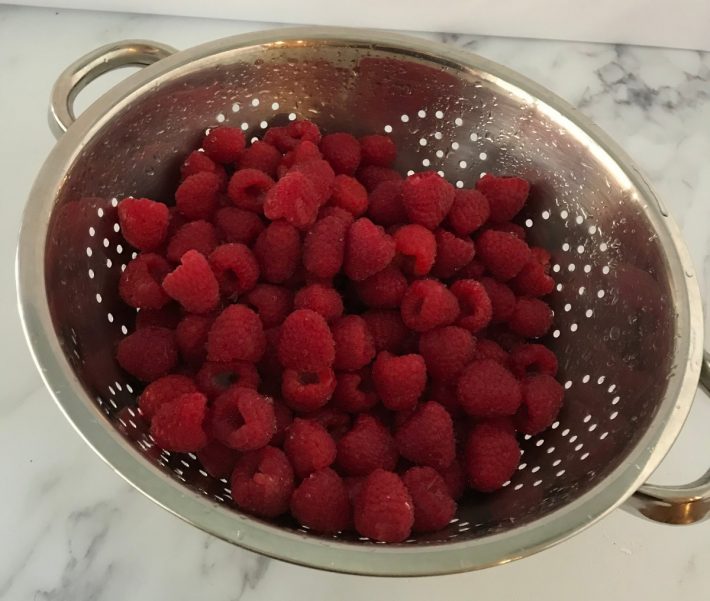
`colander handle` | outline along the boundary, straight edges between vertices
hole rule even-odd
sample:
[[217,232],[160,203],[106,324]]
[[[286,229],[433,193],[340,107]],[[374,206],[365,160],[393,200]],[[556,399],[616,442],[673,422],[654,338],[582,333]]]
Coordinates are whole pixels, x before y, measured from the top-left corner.
[[[710,517],[710,469],[704,475],[697,480],[686,485],[674,486],[666,486],[647,484],[643,486],[626,502],[624,509],[653,521],[669,524],[690,524],[702,521]],[[701,369],[700,384],[706,393],[710,395],[710,352],[705,352]]]
[[172,47],[154,42],[142,40],[125,40],[106,45],[89,52],[70,65],[60,74],[53,87],[50,100],[49,119],[50,128],[58,139],[76,119],[74,108],[74,102],[80,91],[101,75],[119,68],[129,66],[147,66],[176,52]]

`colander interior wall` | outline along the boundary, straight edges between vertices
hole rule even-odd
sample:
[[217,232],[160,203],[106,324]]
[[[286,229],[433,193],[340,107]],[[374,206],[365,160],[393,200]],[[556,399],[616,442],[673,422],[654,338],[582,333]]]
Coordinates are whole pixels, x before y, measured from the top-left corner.
[[230,503],[227,482],[208,477],[194,455],[162,452],[154,446],[135,405],[141,386],[123,373],[114,360],[114,345],[132,328],[135,316],[118,298],[117,281],[133,251],[122,241],[116,215],[117,199],[133,194],[171,202],[180,161],[195,146],[207,127],[223,123],[244,128],[250,140],[269,126],[297,118],[313,119],[324,131],[347,130],[356,134],[388,132],[401,150],[397,166],[403,173],[433,168],[459,187],[473,185],[483,172],[523,175],[533,183],[532,201],[520,219],[530,242],[551,250],[557,289],[550,299],[556,315],[547,343],[561,358],[559,377],[566,389],[566,402],[558,421],[544,434],[524,440],[521,467],[502,491],[493,495],[470,495],[447,531],[407,541],[434,544],[510,530],[547,514],[586,493],[623,460],[649,425],[666,391],[675,336],[674,302],[664,253],[635,189],[592,149],[582,145],[553,110],[496,77],[420,54],[370,45],[294,41],[242,48],[193,62],[181,77],[146,87],[141,98],[103,122],[76,156],[59,194],[46,241],[46,276],[52,320],[66,356],[100,414],[148,460],[193,490],[222,503]]

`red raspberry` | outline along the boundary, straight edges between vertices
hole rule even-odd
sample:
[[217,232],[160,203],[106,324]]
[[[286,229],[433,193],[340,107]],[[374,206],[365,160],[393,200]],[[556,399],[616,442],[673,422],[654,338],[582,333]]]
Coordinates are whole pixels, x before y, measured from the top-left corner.
[[150,432],[157,445],[163,449],[176,452],[194,452],[207,445],[207,437],[202,426],[206,411],[206,398],[201,393],[193,392],[178,396],[175,400],[161,405],[157,410],[151,422]]
[[293,419],[293,415],[290,409],[285,404],[275,400],[273,404],[276,420],[276,431],[271,441],[272,446],[282,446],[285,439],[286,431]]
[[351,280],[361,281],[384,269],[391,261],[395,253],[395,247],[394,240],[386,234],[383,228],[375,225],[368,218],[360,218],[351,225],[347,233],[346,238],[344,261],[344,271]]
[[306,418],[319,422],[330,434],[337,441],[350,430],[351,419],[348,414],[328,406],[310,414]]
[[427,274],[432,268],[437,255],[437,242],[432,232],[421,225],[409,224],[398,228],[394,235],[397,253],[404,258],[403,267],[404,271],[415,276],[422,276]]
[[290,123],[286,126],[289,135],[295,140],[303,142],[310,142],[317,146],[320,142],[321,138],[321,132],[316,124],[307,120],[297,120]]
[[518,409],[522,400],[520,385],[515,377],[504,367],[494,360],[490,359],[475,360],[467,366],[458,379],[457,392],[461,406],[466,413],[474,417],[487,418],[513,415]]
[[339,409],[351,413],[359,413],[367,411],[373,408],[377,404],[378,399],[373,389],[369,369],[365,369],[351,373],[347,372],[338,374],[336,386],[333,396],[333,405]]
[[393,225],[407,221],[407,217],[402,198],[402,193],[403,181],[398,176],[397,178],[383,181],[370,191],[368,199],[369,206],[367,212],[368,217],[375,223],[379,225],[388,226]]
[[251,451],[262,448],[268,444],[276,430],[276,422],[272,399],[260,395],[255,389],[232,386],[216,398],[211,408],[211,430],[217,440],[228,447],[242,452]]
[[374,342],[364,319],[357,315],[348,315],[335,320],[331,328],[332,334],[335,345],[335,360],[333,365],[335,369],[346,371],[355,371],[370,363],[375,355]]
[[368,165],[373,165],[381,167],[390,167],[396,159],[397,151],[395,144],[390,137],[383,135],[368,135],[360,138],[361,158],[361,164],[365,166]]
[[158,409],[164,404],[173,401],[181,395],[197,391],[197,387],[192,379],[184,375],[171,374],[155,380],[148,385],[141,394],[138,399],[138,405],[143,416],[146,420],[151,421]]
[[331,165],[336,174],[354,175],[360,163],[361,155],[360,144],[356,138],[350,134],[340,132],[323,136],[320,143],[320,149],[324,157]]
[[293,411],[306,412],[311,412],[321,408],[329,401],[333,394],[336,385],[335,374],[331,368],[327,367],[316,371],[301,371],[293,369],[285,369],[282,374],[282,395],[285,402]]
[[294,492],[291,499],[291,513],[298,522],[315,532],[325,534],[333,534],[352,528],[352,511],[348,491],[342,479],[330,467],[322,470],[314,472],[303,481]]
[[506,352],[510,352],[515,348],[525,343],[525,340],[518,335],[510,331],[503,326],[489,328],[488,336],[502,347]]
[[220,175],[220,177],[225,176],[224,168],[218,165],[202,151],[192,151],[186,158],[180,167],[181,179],[185,179],[191,175],[202,172],[211,172]]
[[520,450],[514,432],[495,424],[483,422],[472,427],[465,450],[466,473],[469,484],[474,490],[482,492],[492,492],[501,488],[514,474],[520,459]]
[[474,256],[472,260],[457,273],[457,277],[463,279],[475,279],[477,280],[481,278],[485,272],[485,267],[478,257]]
[[463,328],[454,326],[448,326],[431,330],[422,334],[419,340],[419,351],[425,361],[427,372],[430,377],[446,380],[453,380],[467,364],[471,362],[475,351],[476,341],[469,331]]
[[177,353],[173,331],[158,327],[147,327],[136,331],[122,339],[117,346],[116,357],[118,364],[131,375],[144,382],[150,382],[168,374],[174,367],[177,361]]
[[203,362],[206,358],[206,345],[208,332],[213,322],[213,317],[200,315],[186,315],[178,324],[175,330],[175,338],[178,349],[183,360],[188,363],[198,364]]
[[511,369],[516,376],[521,378],[527,375],[534,375],[539,374],[548,375],[553,377],[557,374],[558,362],[557,358],[553,352],[545,346],[538,344],[524,344],[516,347],[512,350],[510,357]]
[[242,302],[252,308],[259,316],[264,327],[269,328],[280,325],[292,310],[294,302],[292,292],[285,287],[268,284],[257,284],[242,300]]
[[511,281],[511,285],[518,295],[538,297],[545,296],[553,291],[555,283],[552,277],[545,273],[545,268],[540,263],[533,259],[525,264],[522,269],[515,278]]
[[427,375],[424,359],[420,355],[414,354],[395,356],[386,351],[382,351],[377,356],[372,368],[372,377],[375,389],[383,404],[388,410],[401,411],[414,407],[425,388]]
[[205,257],[195,250],[190,250],[181,257],[181,264],[163,279],[163,288],[168,295],[180,303],[187,311],[195,313],[205,313],[215,309],[219,301],[219,288],[218,283]]
[[162,289],[161,283],[170,270],[169,264],[159,255],[151,253],[142,253],[127,264],[126,269],[122,272],[119,283],[119,294],[122,300],[131,307],[142,309],[159,309],[169,302],[169,298]]
[[428,397],[430,400],[435,401],[442,405],[453,417],[459,417],[462,413],[457,395],[455,381],[446,381],[432,380],[430,383]]
[[511,289],[507,285],[497,281],[491,277],[481,278],[480,283],[485,289],[490,300],[492,311],[491,323],[499,323],[508,321],[512,315],[515,308],[516,300],[515,296]]
[[259,264],[262,279],[270,283],[279,284],[289,279],[295,272],[301,258],[301,244],[299,232],[295,227],[283,221],[275,221],[268,225],[266,229],[259,235],[254,246],[253,250]]
[[351,430],[338,440],[337,464],[342,474],[353,476],[365,476],[379,468],[390,470],[395,468],[398,456],[394,439],[387,428],[375,418],[366,414],[360,414]]
[[290,500],[294,487],[294,477],[292,468],[285,454],[279,449],[268,446],[261,449],[244,454],[238,459],[231,477],[231,492],[234,502],[240,509],[260,517],[273,518],[288,511]]
[[178,229],[170,239],[167,248],[166,255],[169,260],[177,264],[184,254],[190,250],[195,250],[204,256],[208,256],[218,244],[218,238],[216,230],[212,224],[203,220],[199,220],[186,223]]
[[298,478],[304,478],[313,472],[327,468],[335,461],[337,450],[335,442],[326,429],[316,421],[296,418],[287,429],[284,445],[284,451],[289,459]]
[[335,178],[335,174],[329,163],[324,160],[309,160],[295,165],[290,171],[301,173],[306,177],[312,188],[315,194],[317,205],[322,206],[332,195]]
[[259,216],[252,212],[234,207],[225,207],[218,210],[215,216],[215,224],[223,239],[227,242],[241,243],[251,246],[265,227]]
[[543,374],[526,377],[522,384],[523,402],[515,417],[515,426],[520,432],[530,435],[536,435],[548,428],[556,419],[563,402],[564,392],[562,385],[549,375]]
[[276,169],[282,158],[281,153],[273,146],[263,141],[257,140],[242,152],[239,158],[239,169],[256,169],[265,173],[273,179],[276,175]]
[[336,217],[349,226],[353,223],[354,219],[353,215],[348,211],[339,207],[328,205],[320,207],[318,218],[319,220],[328,217]]
[[504,366],[507,367],[509,363],[509,354],[497,343],[488,339],[479,339],[478,338],[474,355],[474,360],[491,359]]
[[455,515],[458,506],[451,496],[445,481],[439,473],[430,467],[413,467],[405,472],[402,479],[412,499],[414,507],[414,518],[413,531],[418,532],[434,532],[447,526]]
[[330,278],[336,275],[342,267],[346,242],[346,237],[350,224],[335,216],[328,216],[319,220],[314,224],[306,235],[303,247],[303,265],[308,272],[316,276],[324,278]]
[[162,327],[174,330],[177,326],[182,317],[182,312],[179,306],[175,303],[171,303],[159,309],[142,309],[137,313],[135,323],[135,329],[139,329],[153,326],[158,327]]
[[308,309],[320,314],[326,321],[330,322],[341,316],[344,310],[342,299],[338,291],[331,287],[321,284],[311,284],[299,290],[296,294],[294,302],[294,309]]
[[515,308],[509,322],[509,327],[512,332],[521,336],[529,338],[538,338],[544,336],[552,325],[553,313],[548,304],[538,299],[530,298],[519,298],[516,303]]
[[222,294],[228,298],[234,298],[253,289],[259,278],[259,266],[251,250],[243,244],[229,243],[217,247],[208,257],[210,265],[217,278]]
[[374,190],[382,183],[386,181],[401,181],[402,177],[398,172],[390,168],[373,165],[368,165],[360,168],[356,174],[357,179],[364,185],[368,192],[372,192]]
[[456,501],[460,500],[465,491],[466,485],[466,476],[463,467],[458,459],[454,459],[449,467],[443,470],[439,470],[439,472],[444,481],[450,496]]
[[266,172],[248,168],[235,171],[228,184],[227,193],[231,201],[236,207],[259,214],[266,210],[265,200],[269,191],[275,186],[274,181]]
[[479,191],[472,189],[456,189],[454,201],[447,218],[450,228],[457,234],[461,236],[468,235],[477,230],[485,224],[490,215],[490,207],[487,198]]
[[259,361],[265,352],[266,341],[261,321],[256,313],[244,305],[234,304],[226,307],[215,320],[208,334],[207,348],[208,360],[224,362],[238,360],[253,362]]
[[122,235],[129,244],[142,251],[149,251],[157,249],[164,241],[167,233],[169,217],[169,210],[165,204],[145,198],[125,198],[119,204],[117,210]]
[[391,265],[381,271],[360,282],[356,283],[355,287],[360,298],[368,307],[372,308],[391,309],[398,308],[408,287],[407,280],[400,270]]
[[430,401],[425,403],[414,412],[396,431],[395,438],[400,455],[418,465],[428,466],[437,469],[444,469],[449,466],[455,457],[455,445],[453,423],[450,415],[443,406],[436,402]]
[[204,139],[202,145],[205,152],[211,159],[219,163],[224,164],[235,163],[245,147],[245,137],[243,132],[237,128],[224,126],[220,126],[210,130]]
[[225,446],[216,441],[210,441],[207,445],[196,453],[197,457],[205,471],[212,477],[221,479],[230,477],[240,453]]
[[220,176],[214,173],[203,171],[187,177],[178,187],[175,194],[176,207],[188,220],[209,219],[216,208],[218,203],[218,193],[222,184]]
[[398,311],[382,311],[375,310],[368,311],[362,315],[367,324],[373,338],[373,341],[377,352],[385,350],[395,353],[400,352],[409,332],[404,324]]
[[255,390],[259,387],[260,381],[259,375],[253,364],[245,361],[236,361],[220,362],[206,361],[197,373],[195,377],[199,389],[210,399],[214,399],[232,387],[250,388]]
[[485,195],[490,204],[490,219],[497,223],[509,221],[515,217],[525,204],[530,190],[530,184],[525,180],[515,177],[499,177],[487,174],[476,182],[476,189]]
[[304,141],[297,144],[296,147],[285,155],[280,163],[280,167],[286,168],[286,171],[295,165],[314,160],[319,160],[323,158],[323,156],[318,147],[318,146],[308,141]]
[[316,145],[320,142],[321,136],[318,126],[309,121],[303,120],[299,121],[295,121],[284,127],[272,127],[267,130],[264,136],[264,141],[276,147],[282,152],[286,152],[294,149],[302,141],[308,141]]
[[378,469],[368,476],[362,484],[361,489],[354,502],[354,522],[357,533],[377,541],[395,543],[404,541],[409,537],[414,523],[414,508],[412,499],[406,487],[398,475],[389,471]]
[[441,223],[448,213],[454,201],[455,188],[434,171],[428,171],[409,176],[404,182],[402,190],[402,197],[405,210],[411,222],[420,224],[433,231]]
[[316,220],[320,204],[317,193],[306,175],[297,171],[291,171],[285,175],[274,185],[266,196],[263,206],[264,213],[267,218],[274,220],[283,218],[298,229],[305,229],[312,225]]
[[368,205],[368,196],[367,191],[361,183],[353,177],[341,174],[336,176],[334,181],[332,194],[329,203],[330,205],[344,209],[356,217],[363,215],[367,211]]
[[284,367],[303,371],[317,371],[331,366],[335,358],[335,347],[333,338],[327,323],[323,317],[314,311],[303,309],[293,311],[282,324],[278,348],[279,360]]
[[441,326],[448,325],[454,322],[459,314],[459,304],[454,294],[438,281],[426,279],[414,281],[407,290],[402,301],[401,310],[402,318],[406,326],[415,331],[422,332]]
[[467,279],[463,279],[455,281],[450,289],[457,299],[461,310],[457,325],[475,333],[486,327],[491,320],[493,313],[492,303],[484,286],[475,280]]
[[445,230],[441,229],[437,229],[435,234],[436,238],[436,260],[432,270],[432,274],[440,278],[448,278],[452,277],[470,262],[473,258],[475,251],[473,242],[467,238],[460,238]]
[[527,244],[511,234],[488,229],[477,238],[476,246],[481,260],[494,277],[502,281],[510,280],[518,274],[529,260],[531,255]]
[[509,222],[504,223],[496,224],[491,225],[489,229],[496,231],[507,233],[513,235],[517,238],[522,241],[526,241],[526,234],[525,229],[521,226],[515,223]]

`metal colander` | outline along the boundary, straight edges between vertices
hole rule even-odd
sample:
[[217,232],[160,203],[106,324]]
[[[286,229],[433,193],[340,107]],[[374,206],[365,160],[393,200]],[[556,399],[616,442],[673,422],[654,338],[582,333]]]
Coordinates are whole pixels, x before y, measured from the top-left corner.
[[[500,66],[469,53],[400,36],[352,30],[310,28],[274,31],[230,38],[182,52],[148,42],[128,41],[98,49],[68,68],[55,85],[51,112],[61,138],[38,176],[25,213],[18,254],[18,282],[21,311],[29,343],[48,388],[81,435],[122,476],[161,505],[195,525],[222,538],[264,554],[320,568],[366,574],[413,575],[461,571],[501,563],[532,553],[570,536],[623,502],[642,485],[672,444],[690,408],[702,361],[702,320],[698,287],[688,257],[666,212],[627,157],[597,129],[551,93]],[[135,406],[140,387],[114,361],[114,346],[131,328],[136,315],[119,300],[116,284],[132,253],[122,240],[116,214],[117,199],[131,194],[170,200],[181,160],[199,141],[206,127],[223,123],[243,128],[249,138],[259,137],[266,127],[298,118],[314,119],[324,131],[387,132],[400,149],[397,167],[404,172],[433,168],[458,187],[472,186],[483,172],[519,174],[533,182],[533,195],[521,219],[530,241],[551,250],[557,288],[550,298],[556,316],[547,343],[560,357],[559,377],[566,390],[566,405],[550,430],[522,441],[523,455],[518,471],[498,494],[469,496],[448,528],[398,545],[380,545],[352,536],[318,537],[291,523],[269,524],[232,509],[227,481],[210,478],[194,455],[163,452],[155,446]],[[706,481],[687,487],[644,487],[631,506],[654,520],[688,523],[708,513]],[[113,88],[74,122],[72,103],[78,90],[101,73],[120,65],[155,63]]]

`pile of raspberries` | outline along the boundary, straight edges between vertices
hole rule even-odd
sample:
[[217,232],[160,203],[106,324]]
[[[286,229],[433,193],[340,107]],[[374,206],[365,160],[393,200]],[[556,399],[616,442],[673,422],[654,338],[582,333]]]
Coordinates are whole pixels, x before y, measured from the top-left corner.
[[485,494],[501,488],[511,479],[520,461],[519,435],[540,433],[554,422],[563,401],[555,354],[535,340],[547,334],[554,313],[542,298],[553,290],[548,251],[527,245],[524,229],[513,221],[528,199],[530,184],[521,178],[483,175],[472,189],[456,189],[436,172],[426,171],[403,178],[392,166],[398,152],[387,135],[322,134],[316,124],[303,120],[268,129],[262,139],[247,145],[241,129],[214,127],[184,162],[173,199],[124,198],[117,207],[123,238],[139,252],[123,271],[118,290],[124,302],[137,310],[135,329],[117,344],[117,361],[125,371],[146,385],[137,404],[156,444],[167,451],[195,453],[210,476],[229,479],[233,503],[241,510],[266,519],[290,513],[299,524],[321,535],[351,530],[376,541],[402,542],[413,533],[434,532],[448,525],[466,488]]

